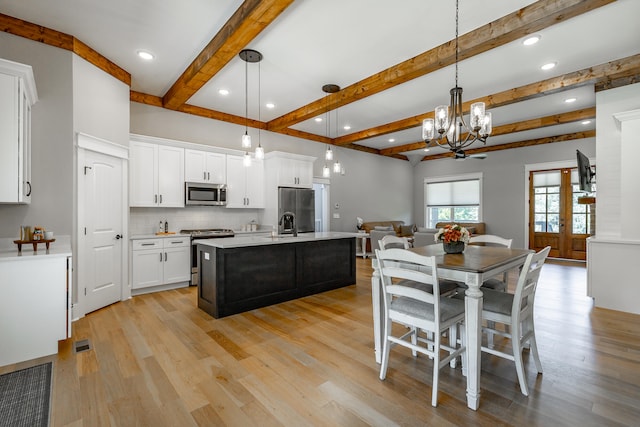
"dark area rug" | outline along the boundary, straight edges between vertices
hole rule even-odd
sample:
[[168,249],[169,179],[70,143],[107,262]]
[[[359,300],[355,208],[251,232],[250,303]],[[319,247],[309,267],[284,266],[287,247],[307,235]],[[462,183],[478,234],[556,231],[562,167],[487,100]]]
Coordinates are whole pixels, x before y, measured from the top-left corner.
[[39,365],[6,374],[0,376],[0,426],[15,427],[21,426],[36,427],[49,425],[49,418],[52,376],[52,362]]

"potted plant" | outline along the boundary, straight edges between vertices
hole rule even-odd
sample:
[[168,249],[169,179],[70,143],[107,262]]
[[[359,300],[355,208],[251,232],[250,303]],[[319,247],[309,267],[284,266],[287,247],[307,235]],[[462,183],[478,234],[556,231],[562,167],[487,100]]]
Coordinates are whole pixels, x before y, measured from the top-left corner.
[[466,228],[456,224],[447,225],[443,228],[440,228],[434,237],[435,241],[443,243],[443,248],[446,253],[461,253],[464,251],[465,245],[469,241],[470,233]]

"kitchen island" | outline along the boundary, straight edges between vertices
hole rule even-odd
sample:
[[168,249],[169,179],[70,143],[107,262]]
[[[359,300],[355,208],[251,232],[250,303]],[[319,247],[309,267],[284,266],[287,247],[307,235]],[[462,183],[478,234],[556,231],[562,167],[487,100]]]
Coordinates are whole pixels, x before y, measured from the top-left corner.
[[355,233],[324,232],[274,237],[268,236],[252,236],[202,240],[198,241],[198,307],[214,317],[218,318],[354,284],[356,280],[355,267]]

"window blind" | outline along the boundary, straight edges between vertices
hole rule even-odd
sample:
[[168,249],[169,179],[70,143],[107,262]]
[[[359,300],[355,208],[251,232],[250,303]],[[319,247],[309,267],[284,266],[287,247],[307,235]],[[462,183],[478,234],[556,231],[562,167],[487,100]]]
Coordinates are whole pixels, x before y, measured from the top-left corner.
[[480,182],[478,179],[468,180],[427,183],[427,202],[429,207],[446,206],[479,206],[480,202]]

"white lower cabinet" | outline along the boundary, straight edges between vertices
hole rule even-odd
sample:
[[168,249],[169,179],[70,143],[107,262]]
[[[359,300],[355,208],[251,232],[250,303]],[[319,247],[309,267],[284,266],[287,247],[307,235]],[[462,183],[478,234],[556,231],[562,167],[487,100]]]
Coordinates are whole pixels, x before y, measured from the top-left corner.
[[191,273],[190,256],[190,236],[181,236],[170,238],[153,238],[132,240],[132,286],[133,290],[185,282],[189,282]]

